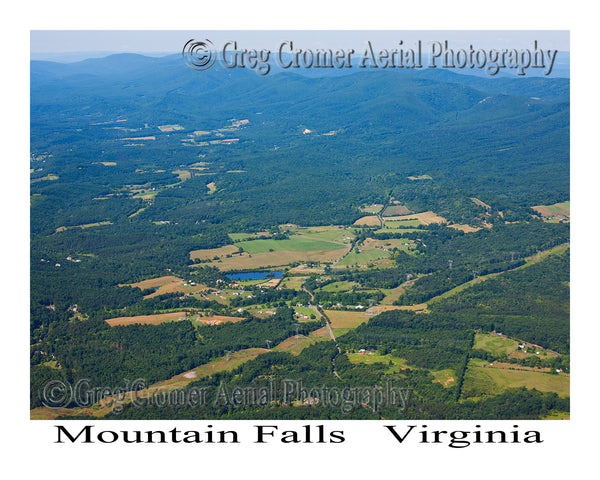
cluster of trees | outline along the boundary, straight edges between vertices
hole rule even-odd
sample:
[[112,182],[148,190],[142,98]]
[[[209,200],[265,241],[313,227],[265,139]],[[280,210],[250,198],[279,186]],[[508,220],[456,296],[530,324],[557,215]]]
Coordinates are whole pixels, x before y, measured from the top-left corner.
[[406,359],[412,365],[422,368],[437,370],[449,368],[457,370],[466,355],[471,350],[474,332],[459,317],[452,315],[440,315],[435,313],[425,314],[417,314],[413,312],[396,310],[383,313],[371,319],[367,324],[363,324],[342,336],[338,340],[339,345],[347,350],[356,351],[363,348],[377,350],[385,354],[390,353],[395,356]]
[[[63,324],[52,329],[43,340],[32,348],[32,376],[35,386],[48,375],[47,367],[43,365],[50,357],[56,358],[61,364],[60,375],[64,375],[70,382],[88,378],[92,386],[120,386],[125,379],[143,378],[148,384],[168,378],[208,362],[213,358],[224,355],[225,350],[234,351],[253,347],[266,348],[277,344],[296,333],[296,324],[292,308],[277,308],[275,315],[265,319],[251,317],[240,322],[194,327],[190,321],[169,322],[158,325],[134,325],[111,327],[103,321],[93,320]],[[306,335],[311,331],[322,327],[321,321],[299,323],[299,334]],[[34,354],[42,350],[44,355]]]
[[563,254],[556,254],[526,268],[515,270],[473,286],[446,298],[433,302],[430,307],[435,311],[445,314],[457,315],[472,328],[500,332],[510,337],[535,344],[568,355],[570,347],[570,308],[569,269],[570,255],[567,249]]

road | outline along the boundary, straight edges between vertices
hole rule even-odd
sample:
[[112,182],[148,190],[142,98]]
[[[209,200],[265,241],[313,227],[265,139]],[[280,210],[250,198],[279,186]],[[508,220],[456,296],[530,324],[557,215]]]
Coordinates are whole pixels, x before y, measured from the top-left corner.
[[[302,289],[310,295],[309,307],[315,311],[320,317],[324,319],[325,323],[331,339],[335,342],[339,354],[341,350],[337,342],[330,324],[329,320],[326,315],[322,314],[315,305],[313,305],[314,300],[314,296],[303,284]],[[333,373],[338,379],[342,380],[336,370],[335,365],[335,358],[332,358],[331,363],[332,361],[332,369]]]

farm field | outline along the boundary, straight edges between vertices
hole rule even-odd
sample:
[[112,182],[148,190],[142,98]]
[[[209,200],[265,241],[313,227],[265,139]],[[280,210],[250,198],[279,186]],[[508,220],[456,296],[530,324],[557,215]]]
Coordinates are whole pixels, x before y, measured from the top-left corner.
[[418,220],[421,225],[428,225],[432,223],[444,223],[448,220],[436,214],[432,211],[428,211],[426,212],[397,216],[386,217],[386,223],[390,221],[395,221],[399,222],[414,219]]
[[172,171],[173,174],[177,175],[180,181],[182,182],[190,179],[192,175],[190,171],[186,170],[179,169],[177,170]]
[[297,275],[324,274],[324,267],[320,267],[303,264],[289,269],[289,275]]
[[330,321],[332,328],[337,336],[336,330],[343,329],[352,329],[357,327],[361,324],[367,322],[370,318],[365,312],[361,311],[326,310],[325,313]]
[[490,334],[476,334],[473,348],[487,351],[495,355],[501,355],[503,354],[508,355],[518,349],[518,342],[507,337]]
[[286,276],[280,284],[281,288],[292,289],[299,291],[302,289],[302,286],[305,282],[307,277],[303,276]]
[[354,288],[357,284],[355,282],[343,281],[339,281],[341,282],[336,282],[328,284],[320,288],[321,291],[330,292],[339,292],[348,291]]
[[244,320],[244,317],[238,317],[218,315],[206,316],[197,315],[199,316],[192,317],[188,318],[195,322],[208,325],[216,325],[226,323],[235,323]]
[[565,202],[558,203],[551,205],[540,205],[532,207],[534,210],[544,217],[570,217],[570,200]]
[[355,221],[353,225],[360,226],[380,226],[381,222],[378,216],[374,215],[368,215],[370,216],[366,216],[362,217]]
[[405,359],[400,358],[390,355],[391,354],[382,355],[377,352],[368,351],[364,353],[348,352],[346,354],[350,362],[354,364],[360,364],[371,365],[381,363],[390,366],[386,372],[388,374],[396,374],[410,367]]
[[422,224],[420,220],[418,219],[394,220],[389,220],[384,217],[384,228],[392,230],[408,228],[412,227],[416,227]]
[[371,238],[367,238],[360,246],[360,249],[378,249],[382,251],[389,251],[395,249],[402,250],[408,252],[414,245],[414,241],[407,239],[399,239],[395,238],[382,240],[379,240]]
[[341,248],[339,244],[324,240],[309,238],[303,235],[295,235],[285,240],[261,239],[237,242],[235,246],[241,248],[246,252],[250,254],[254,254],[275,251],[304,252],[337,250]]
[[49,174],[45,176],[35,179],[30,180],[30,183],[33,184],[38,182],[47,181],[54,181],[59,179],[59,176],[54,174]]
[[195,294],[206,290],[207,287],[199,284],[195,285],[191,285],[179,278],[174,276],[165,276],[144,280],[136,283],[128,284],[122,284],[118,286],[127,286],[140,288],[142,290],[152,288],[156,291],[143,297],[145,299],[152,298],[167,293],[180,292],[186,294]]
[[462,394],[463,398],[478,397],[485,395],[494,395],[502,393],[508,388],[525,387],[529,389],[536,389],[543,392],[555,392],[562,397],[569,397],[570,387],[570,377],[566,374],[553,374],[532,370],[527,370],[490,367],[487,362],[471,359],[469,363],[464,379]]
[[466,233],[472,233],[481,230],[481,228],[479,227],[474,227],[470,225],[464,224],[451,224],[447,226],[455,229],[462,231]]
[[55,233],[59,233],[67,230],[79,228],[82,229],[86,229],[94,227],[103,226],[112,224],[112,222],[108,221],[100,221],[102,222],[98,222],[92,223],[79,225],[64,227],[66,226],[63,226],[56,228]]
[[[391,252],[386,252],[382,250],[375,248],[356,251],[356,248],[335,265],[336,268],[340,268],[348,266],[360,266],[365,267],[369,264],[380,260],[389,259]],[[376,263],[381,264],[381,261]]]
[[384,206],[383,204],[373,204],[371,205],[363,206],[359,208],[360,212],[375,214],[380,213]]
[[260,232],[256,233],[229,233],[228,236],[230,237],[232,241],[237,242],[243,241],[251,239],[255,239],[262,236],[270,236],[269,232]]
[[349,244],[356,236],[354,229],[338,226],[326,226],[324,227],[312,227],[300,228],[294,231],[297,233],[308,239],[319,240],[341,244]]
[[209,265],[213,266],[222,271],[232,271],[253,270],[257,269],[282,266],[297,262],[308,262],[325,263],[332,262],[340,258],[345,254],[347,249],[319,251],[284,251],[262,252],[254,254],[245,253],[233,255],[229,258],[222,258],[210,262]]
[[384,217],[388,217],[411,214],[411,212],[406,206],[402,205],[391,205],[386,207],[382,213],[383,218]]
[[[233,240],[241,239],[234,244],[214,249],[197,250],[190,252],[190,258],[205,261],[210,261],[209,265],[213,266],[222,271],[238,270],[236,271],[251,270],[288,265],[297,262],[304,262],[329,263],[341,259],[347,251],[348,247],[346,243],[353,237],[353,233],[339,227],[325,227],[321,228],[302,229],[302,233],[294,234],[287,239],[278,240],[270,238],[254,238],[262,233],[250,234],[229,234]],[[294,226],[285,226],[289,228],[294,228]]]
[[158,325],[165,322],[182,320],[186,319],[186,314],[183,310],[178,312],[173,312],[149,315],[145,315],[126,317],[118,317],[105,320],[110,326],[123,326],[135,324],[150,325]]
[[376,315],[380,313],[388,311],[397,310],[413,311],[419,313],[428,313],[427,304],[423,303],[422,304],[406,305],[401,306],[393,305],[376,305],[366,310],[367,313],[371,315]]

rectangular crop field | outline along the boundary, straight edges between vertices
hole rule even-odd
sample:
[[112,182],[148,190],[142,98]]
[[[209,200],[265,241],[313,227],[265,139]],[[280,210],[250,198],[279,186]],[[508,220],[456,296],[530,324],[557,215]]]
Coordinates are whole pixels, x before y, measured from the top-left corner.
[[350,329],[358,327],[361,324],[366,322],[371,318],[362,311],[352,311],[332,310],[328,310],[324,312],[330,320],[332,329]]
[[116,326],[123,326],[135,324],[146,324],[157,325],[169,321],[176,321],[185,319],[185,312],[171,312],[167,313],[150,315],[144,315],[129,317],[119,317],[105,320],[111,327]]
[[249,240],[236,243],[235,245],[250,254],[254,254],[275,251],[305,252],[314,251],[327,251],[340,249],[340,244],[322,240],[309,238],[299,235],[295,235],[285,240],[262,239],[256,240]]

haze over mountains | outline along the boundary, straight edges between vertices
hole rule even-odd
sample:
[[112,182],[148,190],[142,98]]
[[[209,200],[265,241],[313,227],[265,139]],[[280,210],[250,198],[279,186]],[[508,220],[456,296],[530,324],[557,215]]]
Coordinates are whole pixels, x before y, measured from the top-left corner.
[[[69,124],[69,139],[84,142],[98,134],[90,124],[123,118],[130,127],[153,123],[162,124],[177,123],[189,130],[219,128],[227,118],[247,118],[254,131],[251,141],[268,163],[272,152],[259,150],[277,146],[276,169],[286,164],[288,149],[303,157],[332,147],[347,159],[334,163],[337,170],[347,161],[369,160],[376,170],[408,174],[418,171],[442,173],[445,180],[455,179],[474,188],[475,193],[486,192],[511,196],[519,202],[519,195],[526,193],[527,201],[545,202],[568,195],[569,78],[490,78],[461,75],[442,70],[361,71],[343,76],[312,78],[288,72],[260,76],[246,69],[227,69],[217,63],[208,71],[194,71],[186,66],[179,54],[157,58],[131,54],[119,54],[70,64],[31,61],[31,101],[32,141],[49,142],[43,130],[50,125]],[[337,135],[326,137],[313,135],[310,143],[298,136],[305,128],[319,134],[335,131]],[[523,179],[531,185],[531,190],[523,192]],[[327,171],[326,161],[320,165]]]

